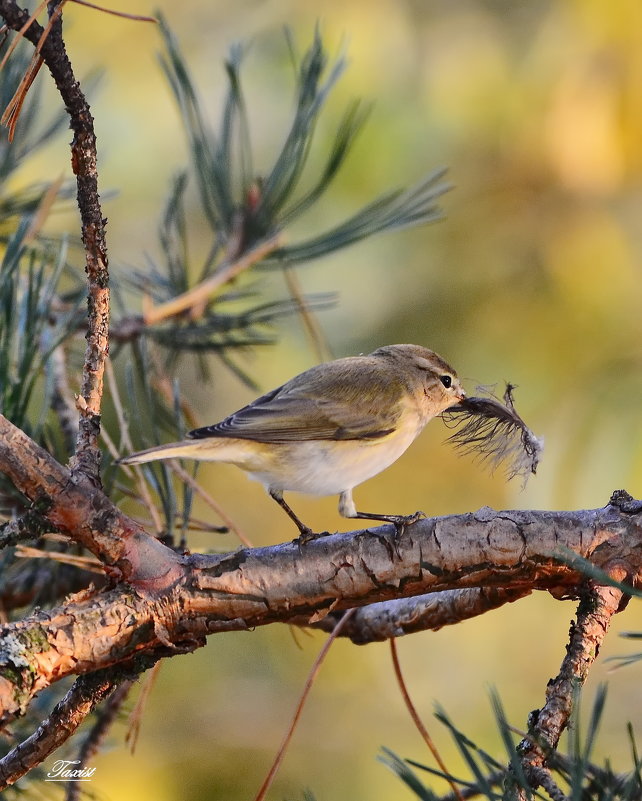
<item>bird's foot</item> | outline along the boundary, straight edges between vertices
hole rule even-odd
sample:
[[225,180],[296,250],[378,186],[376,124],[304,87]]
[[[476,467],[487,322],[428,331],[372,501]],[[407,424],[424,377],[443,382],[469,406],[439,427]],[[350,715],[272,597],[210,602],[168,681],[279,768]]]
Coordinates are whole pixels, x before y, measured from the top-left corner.
[[404,515],[390,516],[390,522],[394,523],[395,531],[395,537],[398,538],[403,534],[407,526],[409,526],[426,517],[426,514],[422,511],[416,511],[415,513],[408,515]]
[[330,532],[326,531],[320,532],[315,532],[307,527],[301,528],[299,537],[293,540],[293,543],[302,546],[317,539],[330,535]]
[[414,513],[409,515],[403,515],[397,516],[397,520],[393,521],[397,530],[401,533],[406,526],[411,525],[422,519],[426,518],[426,514],[422,511],[419,510]]
[[360,512],[350,515],[351,518],[373,520],[393,524],[399,532],[406,526],[416,522],[420,519],[427,517],[423,511],[418,511],[410,515],[399,515],[379,514]]

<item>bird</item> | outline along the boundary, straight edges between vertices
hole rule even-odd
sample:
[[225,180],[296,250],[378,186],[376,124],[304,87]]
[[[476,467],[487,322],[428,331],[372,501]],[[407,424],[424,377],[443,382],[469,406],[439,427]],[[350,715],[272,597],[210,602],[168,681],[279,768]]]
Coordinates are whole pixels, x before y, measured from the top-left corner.
[[190,431],[185,440],[157,446],[124,457],[118,462],[130,465],[166,459],[182,458],[235,464],[260,482],[296,525],[301,543],[319,536],[303,523],[283,497],[284,490],[320,496],[339,495],[338,511],[343,517],[381,521],[403,526],[424,516],[421,511],[411,515],[379,514],[357,511],[352,494],[354,487],[383,471],[401,456],[432,418],[464,401],[466,396],[456,372],[435,352],[418,344],[395,344],[381,347],[366,355],[344,357],[312,367],[215,424]]

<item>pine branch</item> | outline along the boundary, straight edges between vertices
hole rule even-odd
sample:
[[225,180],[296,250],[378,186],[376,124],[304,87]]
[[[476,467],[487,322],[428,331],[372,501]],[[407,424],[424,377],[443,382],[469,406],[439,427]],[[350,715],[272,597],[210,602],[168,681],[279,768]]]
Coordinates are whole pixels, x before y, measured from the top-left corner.
[[[101,454],[98,445],[104,366],[108,351],[109,311],[109,279],[104,222],[98,190],[96,143],[93,121],[88,104],[67,57],[62,32],[62,14],[54,20],[54,15],[59,13],[60,7],[53,4],[49,7],[53,23],[46,38],[43,28],[34,20],[24,33],[25,38],[40,49],[40,53],[53,78],[69,116],[74,136],[71,146],[72,163],[77,183],[77,199],[80,212],[88,282],[88,319],[87,344],[81,389],[82,402],[80,424],[76,446],[76,462],[78,469],[99,483]],[[0,15],[11,29],[18,31],[27,23],[30,14],[11,0],[0,0]]]
[[[390,527],[322,537],[303,546],[293,543],[214,556],[196,555],[181,557],[144,533],[116,509],[88,482],[73,483],[63,469],[4,421],[7,437],[0,425],[1,465],[17,451],[24,461],[32,458],[32,471],[16,470],[10,462],[10,471],[34,497],[45,492],[52,508],[46,513],[68,534],[94,551],[106,564],[116,564],[129,583],[93,598],[79,600],[3,628],[2,641],[13,643],[4,653],[5,665],[17,683],[0,689],[0,703],[5,719],[19,712],[39,689],[73,672],[95,669],[130,658],[132,650],[145,651],[170,642],[178,646],[213,633],[279,622],[313,623],[331,612],[390,599],[474,587],[516,590],[546,589],[559,596],[573,594],[585,581],[579,567],[569,563],[568,553],[572,551],[603,574],[626,568],[626,575],[636,575],[641,531],[638,514],[629,514],[613,504],[598,510],[572,512],[494,511],[486,508],[477,513],[421,520],[397,533]],[[42,647],[48,654],[43,661],[37,655]],[[423,623],[430,628],[429,614]],[[107,627],[110,637],[100,634]],[[66,636],[58,636],[62,625]]]
[[[348,623],[341,631],[341,636],[350,638],[355,644],[362,645],[372,642],[379,642],[417,632],[428,630],[436,631],[445,626],[452,625],[501,607],[507,603],[512,603],[530,594],[531,588],[514,588],[482,587],[442,591],[414,597],[374,603],[357,610]],[[331,631],[341,613],[332,613],[312,625],[316,628]]]
[[[551,780],[547,765],[549,757],[555,752],[561,735],[568,724],[579,689],[585,682],[609,628],[612,616],[619,610],[624,594],[620,589],[608,586],[594,586],[584,589],[578,609],[576,622],[571,628],[569,645],[557,677],[549,682],[546,693],[546,703],[542,709],[531,714],[527,739],[523,740],[517,748],[524,773],[530,786],[534,789],[541,785],[550,793]],[[528,798],[524,789],[513,784],[508,797],[524,801]],[[618,582],[628,578],[628,572],[621,566],[611,568],[611,577]],[[554,790],[551,797],[555,798]]]
[[112,693],[122,681],[129,683],[142,672],[153,666],[163,653],[158,653],[136,658],[115,668],[108,668],[80,677],[33,734],[13,749],[0,760],[0,791],[4,790],[42,761],[74,734],[77,729],[94,708]]

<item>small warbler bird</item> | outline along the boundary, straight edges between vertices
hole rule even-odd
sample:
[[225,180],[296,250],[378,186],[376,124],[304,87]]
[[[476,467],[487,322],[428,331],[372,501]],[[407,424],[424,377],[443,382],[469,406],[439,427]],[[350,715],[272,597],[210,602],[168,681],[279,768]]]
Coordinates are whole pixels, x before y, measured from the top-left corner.
[[407,516],[369,513],[357,511],[352,496],[354,487],[384,470],[400,457],[432,418],[462,402],[466,397],[454,370],[434,352],[418,345],[403,344],[381,347],[369,355],[343,358],[316,366],[300,374],[216,424],[190,431],[184,441],[154,447],[120,459],[121,464],[138,464],[161,459],[186,458],[235,464],[261,483],[296,524],[304,541],[315,535],[299,519],[283,498],[283,491],[293,491],[322,496],[339,494],[339,513],[345,517],[378,520],[401,525],[418,519],[423,513]]

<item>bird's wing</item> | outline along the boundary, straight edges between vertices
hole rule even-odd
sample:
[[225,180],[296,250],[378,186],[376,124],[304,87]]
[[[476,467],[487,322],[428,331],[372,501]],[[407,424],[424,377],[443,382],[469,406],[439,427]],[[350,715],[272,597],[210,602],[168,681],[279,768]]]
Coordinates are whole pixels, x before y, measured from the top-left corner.
[[354,366],[341,364],[352,360],[341,360],[322,366],[323,370],[313,368],[284,385],[264,395],[217,424],[192,431],[187,435],[193,438],[224,437],[247,439],[262,442],[287,442],[311,440],[347,440],[380,438],[394,431],[402,409],[400,401],[403,390],[401,385],[374,371],[367,371],[362,375],[355,375]]

